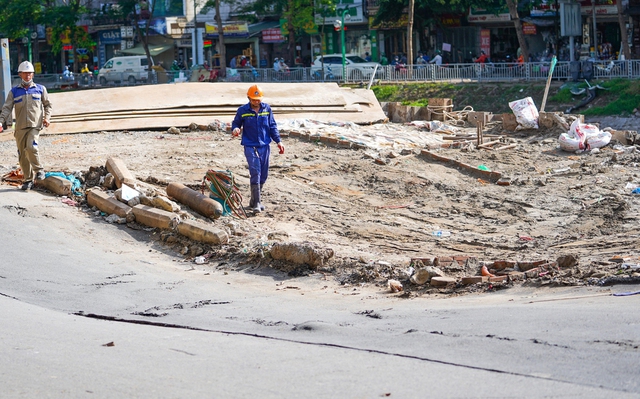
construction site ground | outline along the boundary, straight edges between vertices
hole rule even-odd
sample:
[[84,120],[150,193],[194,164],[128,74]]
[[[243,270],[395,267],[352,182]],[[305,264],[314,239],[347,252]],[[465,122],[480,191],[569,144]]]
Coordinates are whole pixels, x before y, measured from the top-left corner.
[[[389,280],[397,280],[403,287],[399,294],[410,297],[433,294],[454,295],[519,286],[538,287],[640,283],[640,195],[632,193],[640,183],[640,153],[632,146],[620,146],[614,141],[595,152],[569,153],[558,148],[558,128],[505,132],[499,122],[487,125],[485,135],[502,136],[503,144],[516,144],[504,150],[478,149],[473,144],[459,148],[440,148],[444,134],[427,131],[423,126],[390,123],[365,126],[335,126],[333,133],[294,121],[281,127],[285,154],[272,151],[270,174],[262,195],[266,211],[244,219],[228,216],[208,221],[188,209],[188,214],[228,231],[229,242],[222,245],[205,245],[170,232],[151,229],[135,223],[127,224],[163,251],[192,263],[193,267],[243,273],[276,274],[285,279],[320,273],[337,284],[357,287],[370,286],[391,292]],[[198,190],[207,170],[231,171],[248,205],[249,176],[240,142],[215,123],[206,128],[193,125],[190,129],[121,131],[48,135],[41,136],[39,148],[47,171],[74,172],[85,184],[90,171],[105,174],[105,163],[110,156],[121,159],[137,180],[162,192],[168,182],[179,182]],[[310,265],[272,259],[268,251],[277,243],[294,243],[333,255],[320,264]],[[0,134],[0,174],[5,175],[17,166],[16,146],[9,133]],[[105,220],[107,215],[88,207],[81,197],[56,199],[69,202],[69,217],[84,217]],[[416,277],[416,271],[433,265],[444,278],[432,285]],[[462,164],[500,174],[503,184],[458,165]],[[392,138],[420,138],[420,142],[397,146]],[[475,134],[476,128],[468,125],[459,129],[459,135]],[[53,195],[38,187],[28,195]],[[471,277],[476,277],[477,284],[463,284],[463,277]],[[422,150],[429,145],[429,152],[443,158],[427,157]],[[494,278],[481,278],[483,266]],[[345,140],[355,134],[363,139]]]

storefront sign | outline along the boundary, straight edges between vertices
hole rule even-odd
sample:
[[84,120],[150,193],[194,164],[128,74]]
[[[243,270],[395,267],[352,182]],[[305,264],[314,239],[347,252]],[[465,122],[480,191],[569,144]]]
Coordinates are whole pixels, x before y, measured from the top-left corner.
[[[245,21],[244,23],[228,24],[223,25],[223,35],[233,37],[243,37],[248,36],[249,32],[248,25]],[[206,35],[209,37],[218,37],[218,30],[217,25],[206,23],[205,28]]]
[[112,29],[114,30],[110,30],[100,31],[98,35],[98,39],[101,44],[120,44],[121,40],[121,31],[118,29]]
[[471,23],[501,22],[507,22],[511,20],[508,10],[505,6],[504,8],[497,10],[490,10],[481,8],[471,7],[469,13],[467,17],[467,21]]
[[315,23],[318,25],[333,25],[335,21],[341,21],[344,10],[349,9],[345,15],[345,25],[356,23],[362,23],[366,21],[362,11],[363,9],[363,0],[340,0],[335,6],[335,11],[332,12],[325,9],[324,16],[322,12],[315,13]]
[[557,8],[555,2],[550,1],[546,0],[542,0],[539,5],[533,6],[530,12],[530,17],[553,17],[557,15]]
[[[603,1],[595,0],[595,14],[600,15],[617,15],[617,9],[616,0],[611,0]],[[593,0],[584,0],[579,2],[582,6],[581,11],[582,15],[592,15],[593,11]],[[601,4],[605,2],[607,4]]]
[[265,43],[281,43],[285,41],[285,39],[283,36],[280,28],[270,28],[272,29],[268,29],[262,30],[262,41]]
[[536,25],[535,25],[531,23],[526,23],[526,22],[522,24],[523,33],[526,35],[535,35],[537,34],[537,30]]
[[480,47],[483,52],[487,55],[491,54],[490,49],[491,41],[490,34],[490,30],[488,29],[481,29],[480,34]]
[[370,29],[375,30],[387,30],[405,28],[408,26],[408,16],[405,14],[403,14],[398,21],[384,21],[377,25],[372,25],[373,18],[370,18]]
[[441,25],[444,27],[460,27],[461,25],[462,15],[454,14],[442,14],[440,17]]

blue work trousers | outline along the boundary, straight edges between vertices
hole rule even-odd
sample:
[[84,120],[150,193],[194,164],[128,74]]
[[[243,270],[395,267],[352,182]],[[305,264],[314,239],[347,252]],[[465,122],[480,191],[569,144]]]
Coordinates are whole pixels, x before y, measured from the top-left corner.
[[268,145],[255,147],[245,146],[244,151],[248,164],[250,175],[250,185],[263,185],[266,181],[268,176],[270,152],[270,146]]

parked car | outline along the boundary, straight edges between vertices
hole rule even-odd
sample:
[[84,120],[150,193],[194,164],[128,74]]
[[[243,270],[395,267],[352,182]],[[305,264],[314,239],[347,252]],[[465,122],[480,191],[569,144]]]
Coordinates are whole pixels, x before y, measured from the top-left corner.
[[105,85],[109,82],[129,82],[130,84],[134,84],[138,81],[142,81],[146,82],[148,78],[149,65],[146,56],[123,56],[112,58],[105,63],[103,67],[99,70],[98,79],[101,85]]
[[[345,62],[347,77],[351,80],[370,79],[377,65],[378,69],[375,76],[382,75],[381,65],[376,62],[368,62],[357,54],[345,54]],[[338,79],[342,79],[342,54],[327,54],[323,56],[321,55],[316,57],[312,65],[312,73],[321,70],[324,61],[325,73],[328,66],[330,67],[333,75]]]

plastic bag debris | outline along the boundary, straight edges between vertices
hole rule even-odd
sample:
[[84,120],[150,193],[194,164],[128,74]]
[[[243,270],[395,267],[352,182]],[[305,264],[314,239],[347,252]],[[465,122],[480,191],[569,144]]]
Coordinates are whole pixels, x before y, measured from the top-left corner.
[[398,292],[403,291],[403,288],[402,283],[401,283],[398,281],[393,279],[389,279],[388,282],[388,287],[391,292],[394,293]]

